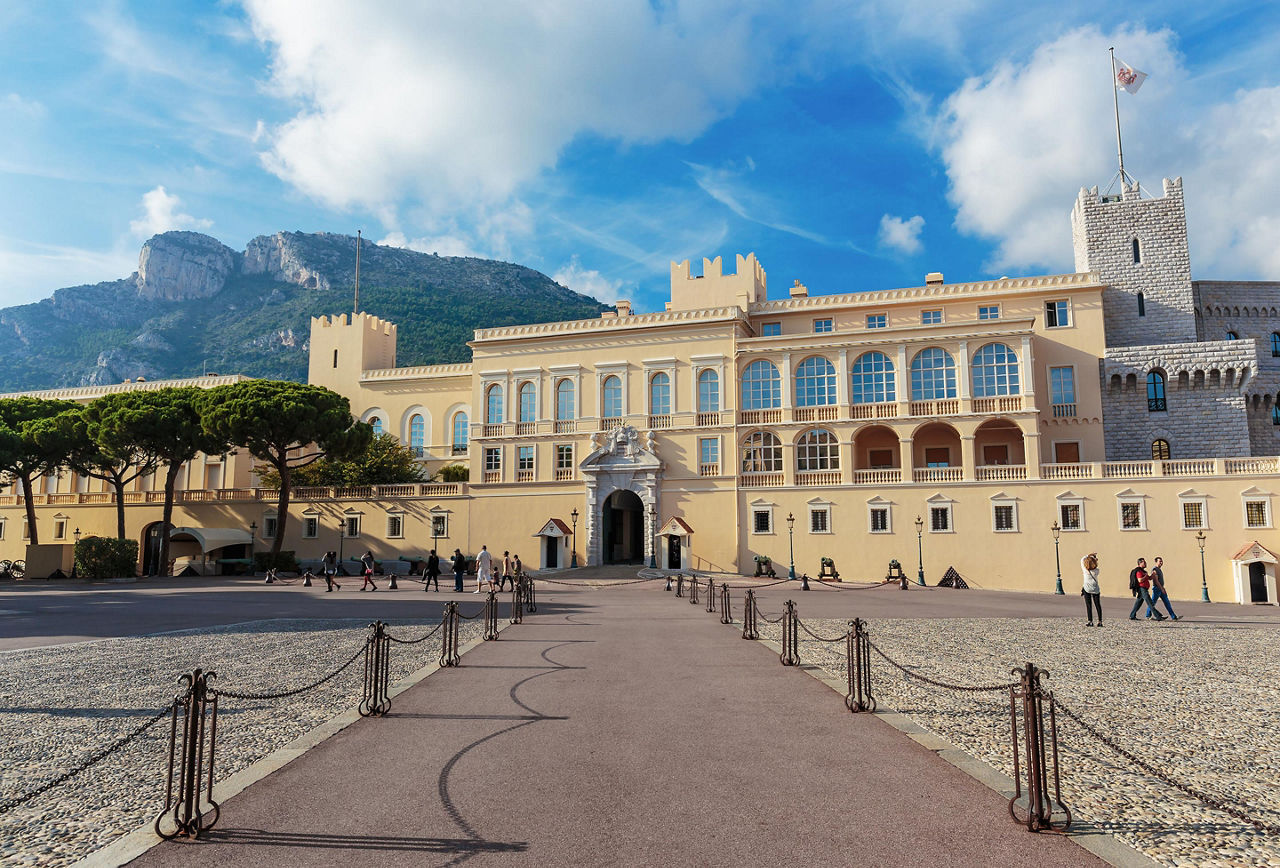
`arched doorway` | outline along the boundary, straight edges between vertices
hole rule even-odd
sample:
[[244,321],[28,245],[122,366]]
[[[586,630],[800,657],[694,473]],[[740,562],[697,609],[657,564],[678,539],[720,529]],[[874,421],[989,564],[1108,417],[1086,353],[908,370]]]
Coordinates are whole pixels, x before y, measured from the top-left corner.
[[644,506],[639,496],[630,490],[617,490],[609,495],[602,507],[601,526],[603,531],[602,538],[604,543],[603,560],[605,564],[631,563],[643,563],[644,553]]
[[142,568],[141,575],[146,576],[160,575],[162,571],[159,563],[162,537],[163,522],[156,521],[146,526],[143,530],[141,543],[142,555]]

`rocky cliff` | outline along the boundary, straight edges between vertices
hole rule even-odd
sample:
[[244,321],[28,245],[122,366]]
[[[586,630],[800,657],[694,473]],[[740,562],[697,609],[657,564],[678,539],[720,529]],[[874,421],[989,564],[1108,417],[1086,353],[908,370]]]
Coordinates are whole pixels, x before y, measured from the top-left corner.
[[136,282],[140,297],[149,299],[178,300],[209,297],[216,294],[224,287],[229,276],[238,269],[240,255],[214,238],[198,233],[186,231],[172,231],[156,236],[144,243],[140,253]]

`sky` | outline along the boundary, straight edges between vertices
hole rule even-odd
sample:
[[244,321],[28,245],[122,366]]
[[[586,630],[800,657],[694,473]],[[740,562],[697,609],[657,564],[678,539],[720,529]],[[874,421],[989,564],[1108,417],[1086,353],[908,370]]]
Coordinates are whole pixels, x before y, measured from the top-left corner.
[[769,275],[770,297],[782,297],[796,279],[818,295],[920,285],[927,272],[942,271],[949,282],[1072,271],[1069,211],[1081,186],[1107,186],[1117,171],[1109,49],[1149,76],[1137,94],[1119,93],[1126,170],[1158,195],[1162,177],[1184,176],[1195,278],[1280,280],[1280,6],[1274,2],[981,2],[977,0],[578,0],[455,2],[264,0],[185,2],[13,0],[0,6],[0,306],[36,301],[60,287],[122,278],[135,270],[141,242],[173,228],[203,231],[242,251],[249,238],[282,230],[342,232],[416,250],[517,261],[604,301],[631,298],[638,312],[661,310],[669,291],[669,263],[755,252]]

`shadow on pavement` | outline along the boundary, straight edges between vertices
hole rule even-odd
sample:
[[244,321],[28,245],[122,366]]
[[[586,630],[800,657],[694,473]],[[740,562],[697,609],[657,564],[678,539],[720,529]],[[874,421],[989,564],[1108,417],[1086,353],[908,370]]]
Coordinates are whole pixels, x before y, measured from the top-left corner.
[[454,855],[465,854],[525,852],[529,845],[525,842],[497,842],[466,838],[443,838],[423,837],[298,834],[257,829],[226,829],[207,832],[201,840],[209,843],[325,849],[341,849],[375,851],[402,851]]

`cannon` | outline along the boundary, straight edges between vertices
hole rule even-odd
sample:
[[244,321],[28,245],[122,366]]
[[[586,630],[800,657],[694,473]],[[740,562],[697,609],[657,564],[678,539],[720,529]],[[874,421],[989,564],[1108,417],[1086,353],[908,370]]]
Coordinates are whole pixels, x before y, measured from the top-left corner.
[[772,566],[772,562],[770,557],[763,555],[754,555],[755,567],[754,577],[767,576],[771,578],[776,577],[776,573]]
[[902,590],[908,590],[909,584],[907,576],[903,570],[899,561],[893,558],[889,564],[888,572],[885,581],[888,582],[897,581]]
[[820,580],[829,578],[834,581],[839,581],[839,574],[835,567],[834,560],[829,557],[821,557],[821,569],[818,578]]

